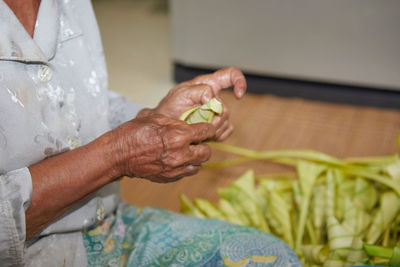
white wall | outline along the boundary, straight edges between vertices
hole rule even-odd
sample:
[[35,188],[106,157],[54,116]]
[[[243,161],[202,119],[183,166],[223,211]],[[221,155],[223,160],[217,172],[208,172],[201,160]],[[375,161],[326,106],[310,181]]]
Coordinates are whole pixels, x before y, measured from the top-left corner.
[[178,62],[192,66],[207,67],[236,66],[250,73],[323,81],[391,89],[400,89],[400,0],[227,0],[171,0],[172,35],[173,59]]

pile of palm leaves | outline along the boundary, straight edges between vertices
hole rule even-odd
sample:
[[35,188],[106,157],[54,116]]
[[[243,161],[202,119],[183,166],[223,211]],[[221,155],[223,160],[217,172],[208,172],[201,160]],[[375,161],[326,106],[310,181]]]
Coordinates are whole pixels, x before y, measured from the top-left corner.
[[228,187],[218,189],[219,201],[217,205],[205,199],[194,199],[192,203],[187,197],[181,194],[181,212],[201,218],[215,218],[228,221],[236,224],[250,226],[275,235],[279,237],[292,247],[306,266],[330,266],[363,265],[367,264],[400,266],[400,164],[399,155],[370,158],[346,159],[342,160],[316,151],[302,150],[258,151],[217,143],[211,143],[212,148],[235,154],[236,158],[217,163],[210,163],[209,167],[225,167],[250,160],[267,160],[296,167],[296,172],[291,175],[255,175],[252,170],[247,171]]

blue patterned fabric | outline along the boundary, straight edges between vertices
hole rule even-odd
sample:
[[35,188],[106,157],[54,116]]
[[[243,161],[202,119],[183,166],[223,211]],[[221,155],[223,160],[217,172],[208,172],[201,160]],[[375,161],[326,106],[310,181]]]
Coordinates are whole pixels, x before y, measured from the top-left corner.
[[281,240],[271,235],[252,228],[235,225],[223,221],[212,219],[200,219],[151,207],[142,209],[122,203],[117,210],[99,225],[83,231],[84,242],[88,258],[89,266],[216,266],[302,266],[294,252]]

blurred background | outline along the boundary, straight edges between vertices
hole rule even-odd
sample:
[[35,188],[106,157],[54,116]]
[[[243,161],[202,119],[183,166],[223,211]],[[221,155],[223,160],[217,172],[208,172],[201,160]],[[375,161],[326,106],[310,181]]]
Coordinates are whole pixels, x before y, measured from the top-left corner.
[[[93,0],[94,6],[102,36],[109,74],[110,89],[119,92],[135,102],[154,107],[174,84],[222,67],[236,66],[246,73],[249,94],[241,101],[236,101],[228,90],[221,95],[231,108],[231,117],[236,130],[226,143],[253,149],[265,150],[278,149],[314,149],[339,157],[381,156],[397,152],[396,138],[400,131],[400,39],[398,32],[400,25],[400,0],[346,0],[332,1],[310,0],[295,1],[289,0],[201,0]],[[195,176],[172,184],[160,185],[137,179],[123,179],[122,197],[130,203],[144,206],[151,205],[174,210],[179,210],[178,195],[183,192],[191,198],[198,197],[217,200],[216,188],[228,185],[251,166],[257,173],[287,171],[280,166],[262,163],[234,167],[223,170],[203,170]],[[214,151],[211,161],[226,159],[227,155]]]
[[100,29],[106,58],[109,75],[109,88],[126,96],[134,102],[149,106],[155,106],[159,101],[173,85],[172,80],[172,75],[173,67],[171,55],[171,39],[170,18],[167,0],[94,0],[93,4]]
[[284,96],[294,96],[345,103],[397,108],[400,102],[391,92],[400,90],[400,37],[398,30],[400,23],[400,2],[395,0],[376,1],[372,0],[349,0],[331,1],[305,0],[301,2],[289,0],[253,0],[244,2],[239,0],[206,1],[182,0],[95,0],[94,4],[102,35],[110,76],[110,88],[128,96],[133,100],[154,106],[158,96],[163,95],[174,81],[183,81],[202,73],[209,72],[221,67],[236,66],[248,74],[249,92],[268,93]]

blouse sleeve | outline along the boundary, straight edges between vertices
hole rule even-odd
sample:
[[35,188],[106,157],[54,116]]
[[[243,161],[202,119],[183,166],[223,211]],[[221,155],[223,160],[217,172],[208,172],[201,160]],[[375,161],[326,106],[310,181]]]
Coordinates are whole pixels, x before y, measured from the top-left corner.
[[121,124],[134,118],[141,109],[145,108],[143,105],[135,104],[130,101],[126,98],[115,92],[109,91],[108,97],[109,101],[109,113],[108,117],[111,129],[113,129]]
[[25,212],[28,208],[32,197],[32,182],[30,173],[27,167],[19,169],[0,175],[0,261],[3,266],[23,266],[23,260],[24,246],[26,235]]

